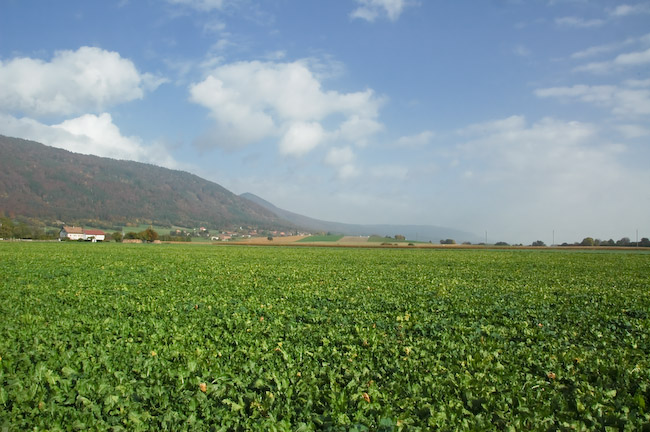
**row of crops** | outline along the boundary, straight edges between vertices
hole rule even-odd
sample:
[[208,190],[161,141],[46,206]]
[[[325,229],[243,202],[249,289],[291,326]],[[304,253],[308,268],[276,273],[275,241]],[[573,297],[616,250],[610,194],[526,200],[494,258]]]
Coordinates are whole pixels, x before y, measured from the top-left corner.
[[42,430],[354,430],[359,431],[430,430],[650,430],[650,254],[614,253],[448,250],[405,250],[158,245],[1,243],[0,254],[0,431]]

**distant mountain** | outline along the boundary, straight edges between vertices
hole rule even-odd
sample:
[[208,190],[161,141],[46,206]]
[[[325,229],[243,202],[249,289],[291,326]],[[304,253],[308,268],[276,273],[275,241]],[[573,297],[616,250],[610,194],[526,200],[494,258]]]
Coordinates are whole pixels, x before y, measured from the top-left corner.
[[481,238],[474,234],[450,228],[426,225],[372,225],[349,224],[324,221],[308,217],[281,209],[259,197],[251,193],[245,193],[240,196],[260,205],[272,212],[277,216],[290,222],[308,231],[318,231],[361,236],[377,235],[393,237],[398,234],[404,235],[409,240],[438,242],[443,239],[454,239],[457,243],[468,241],[474,243],[480,242]]
[[217,184],[188,173],[136,162],[118,160],[78,154],[34,142],[0,135],[0,213],[43,219],[56,220],[72,223],[76,221],[93,220],[119,223],[124,222],[134,222],[191,227],[203,225],[220,228],[249,225],[264,229],[290,229],[294,226],[262,206],[236,195]]

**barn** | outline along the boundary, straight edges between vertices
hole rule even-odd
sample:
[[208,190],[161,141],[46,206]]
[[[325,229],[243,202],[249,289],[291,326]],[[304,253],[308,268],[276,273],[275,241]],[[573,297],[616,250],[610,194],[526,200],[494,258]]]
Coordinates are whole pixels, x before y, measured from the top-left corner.
[[59,236],[60,240],[66,239],[71,240],[82,240],[94,242],[101,241],[105,241],[105,232],[101,230],[93,229],[84,230],[82,227],[68,226],[64,226],[61,230]]

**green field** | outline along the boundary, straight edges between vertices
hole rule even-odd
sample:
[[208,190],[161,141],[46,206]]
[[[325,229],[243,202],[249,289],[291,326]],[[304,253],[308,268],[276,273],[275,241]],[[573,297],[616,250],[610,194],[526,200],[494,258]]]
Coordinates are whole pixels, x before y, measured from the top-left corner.
[[387,237],[375,236],[371,236],[368,238],[368,242],[375,243],[406,243],[413,243],[413,241],[407,239],[405,240],[396,240],[395,238]]
[[336,242],[340,240],[345,236],[341,235],[312,235],[299,240],[297,241],[300,242],[305,243],[312,242]]
[[354,430],[358,431],[423,430],[647,430],[650,426],[650,254],[637,253],[311,248],[51,243],[0,243],[0,431],[44,430]]

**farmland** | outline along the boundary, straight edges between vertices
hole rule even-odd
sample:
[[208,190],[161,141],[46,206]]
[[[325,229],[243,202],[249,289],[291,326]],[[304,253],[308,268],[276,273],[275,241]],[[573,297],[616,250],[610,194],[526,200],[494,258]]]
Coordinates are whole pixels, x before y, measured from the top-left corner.
[[0,243],[0,430],[457,430],[639,430],[650,427],[650,253],[386,249],[288,248],[229,246]]

